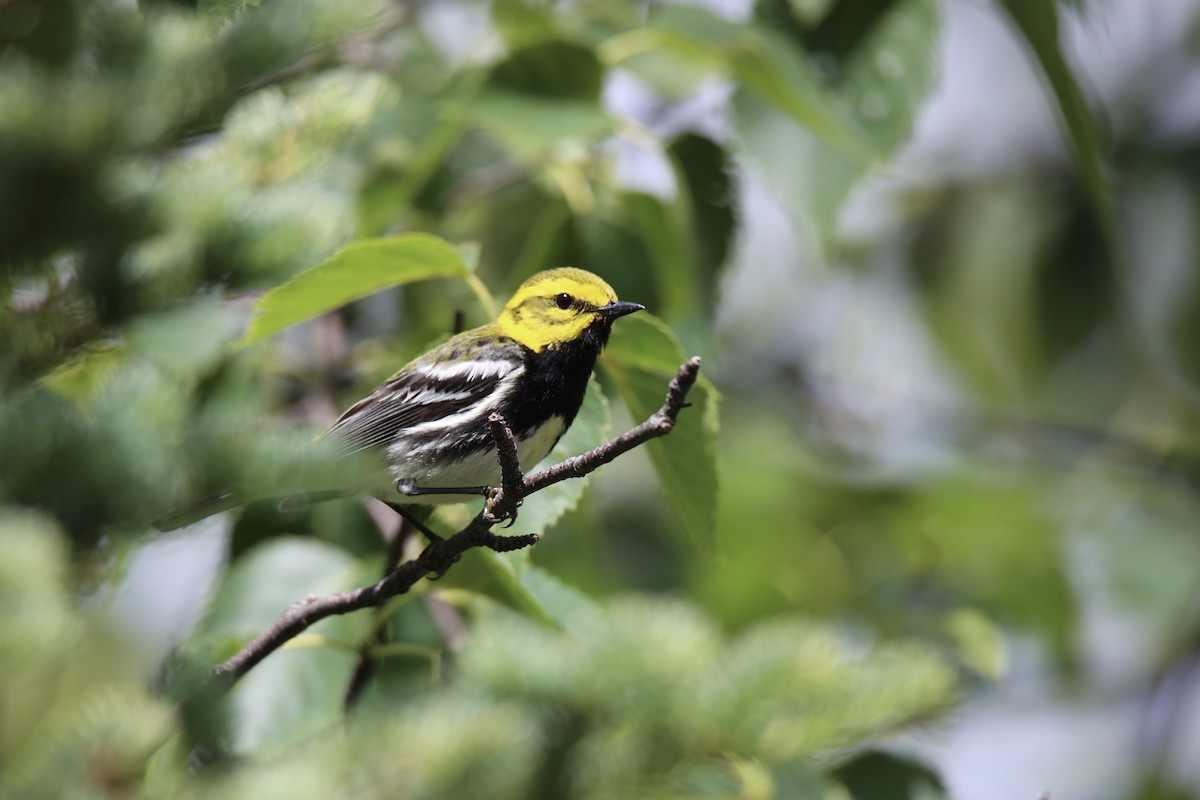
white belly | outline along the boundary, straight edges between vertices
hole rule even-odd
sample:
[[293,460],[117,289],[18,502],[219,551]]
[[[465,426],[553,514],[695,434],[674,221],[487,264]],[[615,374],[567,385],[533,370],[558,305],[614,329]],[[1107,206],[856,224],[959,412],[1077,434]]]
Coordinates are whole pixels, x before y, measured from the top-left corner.
[[[488,486],[498,486],[502,480],[497,454],[494,448],[458,460],[429,467],[411,475],[401,475],[393,468],[392,480],[404,479],[414,481],[418,487],[438,488]],[[517,444],[518,458],[523,471],[531,470],[546,457],[565,429],[562,418],[555,416],[533,435]],[[423,505],[467,502],[472,499],[472,495],[456,494],[419,495],[410,499],[397,491],[393,483],[388,492],[380,495],[386,499],[397,499]]]

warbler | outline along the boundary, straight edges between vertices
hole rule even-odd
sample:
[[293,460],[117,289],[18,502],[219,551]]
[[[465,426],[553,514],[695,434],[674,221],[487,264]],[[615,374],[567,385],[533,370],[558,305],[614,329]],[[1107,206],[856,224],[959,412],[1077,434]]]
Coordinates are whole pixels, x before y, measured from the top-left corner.
[[[491,413],[499,413],[513,432],[521,467],[526,471],[546,457],[574,420],[582,404],[590,376],[616,319],[645,308],[638,303],[620,301],[610,285],[590,272],[572,267],[539,272],[521,284],[493,322],[456,335],[407,364],[380,386],[346,410],[325,434],[344,454],[379,454],[381,481],[369,490],[407,519],[405,505],[462,502],[501,480],[496,448],[488,423]],[[236,503],[225,496],[199,514],[180,515],[159,524],[160,530],[171,530]]]

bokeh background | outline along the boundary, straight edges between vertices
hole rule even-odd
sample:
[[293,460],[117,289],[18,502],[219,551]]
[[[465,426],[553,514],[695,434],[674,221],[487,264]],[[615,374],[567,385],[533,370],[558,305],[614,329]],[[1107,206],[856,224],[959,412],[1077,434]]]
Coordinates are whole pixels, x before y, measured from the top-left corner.
[[[471,0],[0,1],[0,666],[0,788],[17,796],[312,795],[548,797],[1163,798],[1200,797],[1200,4],[1192,0],[741,0],[690,2]],[[225,704],[199,710],[186,702],[203,672],[267,626],[293,599],[374,581],[395,523],[352,501],[287,511],[265,502],[163,535],[153,520],[228,486],[266,487],[293,469],[332,469],[311,440],[342,408],[457,325],[483,323],[482,284],[499,300],[535,270],[569,264],[596,271],[670,327],[639,326],[606,363],[574,447],[635,423],[641,412],[621,374],[640,347],[702,356],[710,388],[681,449],[695,476],[635,452],[519,523],[546,534],[531,554],[498,560],[475,555],[385,614],[338,619],[262,665]],[[428,232],[456,246],[473,278],[394,279],[395,286],[247,347],[238,345],[258,298],[352,241]],[[377,627],[390,634],[365,697],[344,715],[345,681]]]

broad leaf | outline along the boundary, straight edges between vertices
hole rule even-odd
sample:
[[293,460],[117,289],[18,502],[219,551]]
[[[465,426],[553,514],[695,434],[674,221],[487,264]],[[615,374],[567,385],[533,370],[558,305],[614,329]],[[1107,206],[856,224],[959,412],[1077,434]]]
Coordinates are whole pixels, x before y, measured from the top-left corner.
[[548,40],[533,43],[517,49],[492,68],[489,83],[494,86],[520,93],[556,99],[595,102],[599,99],[603,80],[603,68],[592,49],[571,42],[559,40]]
[[199,13],[223,21],[232,19],[245,8],[256,7],[260,5],[261,0],[198,0],[195,7]]
[[845,59],[838,85],[864,131],[881,154],[890,154],[909,137],[920,104],[934,86],[936,75],[936,61],[940,30],[937,0],[897,0],[880,18]]
[[[325,619],[259,664],[235,688],[231,696],[234,712],[233,746],[238,752],[264,753],[302,740],[341,718],[343,692],[355,662],[355,654],[346,648],[355,646],[365,635],[371,619],[365,614]],[[312,539],[283,538],[274,540],[248,553],[234,565],[215,597],[205,620],[200,624],[196,636],[200,651],[241,646],[266,629],[292,604],[311,594],[320,595],[353,587],[363,580],[363,565],[341,549]]]
[[491,4],[490,11],[493,24],[508,46],[514,48],[530,43],[554,38],[557,34],[557,24],[551,9],[523,0],[495,0]]
[[531,562],[528,550],[509,554],[501,554],[488,550],[483,555],[491,570],[508,596],[494,596],[498,600],[525,612],[530,617],[544,624],[568,630],[593,622],[600,614],[600,609],[589,597]]
[[458,249],[438,237],[419,233],[406,233],[401,235],[359,240],[343,247],[327,260],[304,271],[288,282],[266,293],[257,303],[254,318],[239,345],[244,346],[260,340],[288,327],[334,310],[350,302],[387,288],[437,277],[467,277],[470,273],[467,263]]
[[616,123],[595,102],[570,99],[560,99],[517,92],[501,88],[488,88],[466,110],[469,121],[480,130],[494,137],[517,157],[529,159],[573,141],[589,143],[602,139],[615,129]]
[[996,681],[1003,677],[1007,671],[1008,661],[1002,632],[988,616],[976,609],[960,608],[947,614],[943,623],[946,632],[956,646],[958,657],[965,666],[988,680]]
[[1059,22],[1056,4],[1050,0],[1003,0],[1003,5],[1025,38],[1037,59],[1057,101],[1068,144],[1081,178],[1111,247],[1117,246],[1116,218],[1101,131],[1071,70],[1063,56],[1059,42]]
[[672,35],[663,40],[666,46],[679,42],[693,55],[703,53],[715,58],[746,89],[800,123],[833,150],[855,161],[868,161],[875,155],[853,115],[846,109],[841,100],[824,86],[817,71],[802,53],[782,35],[765,27],[731,24],[697,9],[672,6],[657,17],[655,22]]
[[[685,528],[696,543],[710,548],[714,540],[718,485],[716,463],[716,436],[718,425],[718,393],[702,375],[687,398],[692,405],[681,412],[674,430],[666,437],[650,441],[646,447],[671,502]],[[668,383],[676,374],[684,359],[680,345],[668,328],[658,319],[643,313],[625,320],[615,326],[609,346],[601,362],[604,372],[612,379],[635,420],[642,421],[660,408],[666,395]]]
[[137,354],[150,359],[180,379],[192,379],[213,369],[224,356],[227,345],[236,338],[239,326],[232,317],[229,308],[208,300],[200,300],[172,310],[140,318],[130,327],[129,342]]
[[739,188],[732,154],[719,143],[703,136],[689,133],[676,138],[670,143],[669,152],[675,171],[678,185],[686,189],[690,216],[690,235],[696,244],[698,277],[701,297],[705,298],[701,307],[708,307],[717,273],[725,264],[738,226],[737,214]]
[[871,750],[855,754],[853,758],[839,766],[834,774],[841,782],[845,792],[854,800],[945,800],[948,795],[940,777],[931,766],[913,758],[879,750]]
[[742,50],[736,54],[733,63],[734,73],[743,87],[799,122],[833,152],[856,163],[865,164],[883,154],[871,147],[860,125],[846,109],[838,97],[823,87],[815,70],[784,38],[770,31],[762,30],[748,35]]
[[[844,55],[835,84],[847,102],[854,126],[878,161],[887,157],[908,138],[919,104],[933,87],[933,63],[940,31],[936,5],[930,0],[899,0],[885,13],[878,16],[868,32],[857,32],[854,48]],[[748,87],[735,97],[735,122],[747,153],[754,159],[767,181],[823,252],[835,241],[839,213],[853,186],[865,176],[869,163],[848,154],[792,114],[780,113],[779,104]],[[787,46],[781,37],[775,46],[782,51]]]
[[130,356],[130,348],[124,344],[104,343],[83,348],[41,379],[42,384],[51,390],[76,403],[85,404],[93,399],[119,371]]
[[696,267],[696,252],[691,235],[679,204],[666,204],[652,194],[629,192],[621,195],[625,221],[641,241],[654,268],[651,273],[655,280],[657,294],[662,302],[660,310],[663,316],[675,321],[694,314],[701,306],[700,293],[701,285]]

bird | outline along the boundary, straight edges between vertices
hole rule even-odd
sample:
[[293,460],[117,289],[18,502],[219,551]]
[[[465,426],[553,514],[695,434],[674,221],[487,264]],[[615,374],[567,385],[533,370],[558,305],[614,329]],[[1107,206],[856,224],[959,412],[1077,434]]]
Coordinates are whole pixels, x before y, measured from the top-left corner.
[[[488,420],[493,413],[501,415],[514,435],[520,468],[527,470],[546,457],[572,424],[583,402],[591,374],[617,319],[645,308],[642,304],[619,300],[613,288],[599,276],[580,268],[564,267],[538,272],[520,285],[492,322],[456,335],[413,360],[341,414],[324,435],[339,455],[371,459],[371,470],[377,477],[367,490],[432,538],[436,536],[414,514],[410,507],[463,502],[498,484],[502,476]],[[231,493],[159,522],[159,530],[173,530],[240,503]],[[341,490],[314,493],[322,498],[350,494]]]

